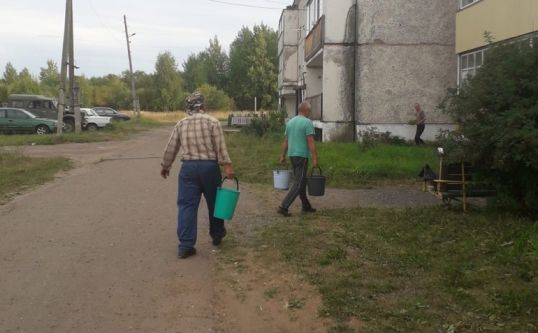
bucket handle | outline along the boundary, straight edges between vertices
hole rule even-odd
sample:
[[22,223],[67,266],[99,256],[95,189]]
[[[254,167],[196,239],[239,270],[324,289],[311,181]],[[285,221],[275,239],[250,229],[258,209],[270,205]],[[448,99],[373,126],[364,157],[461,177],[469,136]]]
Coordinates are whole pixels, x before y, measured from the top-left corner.
[[319,171],[319,175],[320,175],[324,174],[322,173],[322,169],[318,166],[319,167],[314,167],[311,169],[310,176],[312,176],[314,172],[315,169],[318,169]]
[[236,184],[237,191],[239,191],[239,182],[237,177],[232,178],[224,177],[221,183],[220,187],[222,188],[222,186],[225,180],[228,179],[233,180],[231,179],[235,180]]

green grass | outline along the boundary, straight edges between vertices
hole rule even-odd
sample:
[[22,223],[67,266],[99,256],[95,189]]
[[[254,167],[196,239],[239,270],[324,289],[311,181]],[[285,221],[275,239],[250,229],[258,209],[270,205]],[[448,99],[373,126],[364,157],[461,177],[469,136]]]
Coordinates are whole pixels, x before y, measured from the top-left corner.
[[312,215],[281,219],[264,229],[260,236],[258,252],[269,263],[282,259],[319,289],[322,299],[320,314],[334,319],[335,325],[329,332],[476,332],[489,331],[512,332],[537,332],[538,325],[538,222],[476,213],[464,215],[439,208],[395,210],[367,209],[334,210]]
[[33,158],[27,157],[15,152],[0,152],[0,203],[6,202],[14,194],[52,180],[58,171],[71,169],[72,165],[71,161],[63,158]]
[[[323,172],[328,178],[328,186],[350,188],[370,184],[392,182],[413,181],[423,165],[427,163],[435,169],[438,160],[432,147],[381,144],[373,147],[367,148],[356,143],[318,143],[317,147]],[[231,133],[226,136],[227,143],[236,173],[241,180],[253,183],[272,184],[272,170],[282,168],[278,162],[280,155],[280,145],[283,137],[275,135],[260,138],[239,133]]]
[[70,133],[66,133],[60,136],[55,134],[43,135],[0,135],[0,146],[19,146],[35,144],[38,145],[51,145],[65,143],[77,143],[96,142],[118,140],[126,139],[132,134],[144,130],[156,127],[161,125],[158,121],[149,119],[142,118],[140,119],[131,119],[130,121],[116,122],[109,128],[104,129],[93,132],[84,131],[80,134]]

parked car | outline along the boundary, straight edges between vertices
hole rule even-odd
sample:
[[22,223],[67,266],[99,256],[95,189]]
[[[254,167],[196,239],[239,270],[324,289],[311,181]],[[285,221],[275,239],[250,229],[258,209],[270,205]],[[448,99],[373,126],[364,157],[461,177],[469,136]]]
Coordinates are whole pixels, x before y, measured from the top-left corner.
[[127,114],[121,113],[111,108],[107,107],[94,107],[93,109],[98,115],[102,116],[111,117],[113,121],[114,120],[130,120],[130,118]]
[[36,117],[33,113],[22,109],[14,108],[0,108],[0,133],[10,133],[14,134],[33,133],[41,135],[51,133],[57,131],[57,121],[49,119],[41,118]]
[[98,115],[93,109],[87,108],[81,108],[80,110],[82,114],[84,114],[86,122],[85,127],[86,130],[90,131],[94,131],[100,128],[103,128],[110,124],[111,120],[111,117],[106,117]]
[[[45,118],[53,120],[58,120],[58,109],[57,102],[54,98],[38,95],[16,94],[10,94],[8,97],[8,104],[6,107],[21,109],[23,109],[30,112],[37,117],[42,119]],[[66,132],[73,132],[75,129],[75,116],[66,105],[65,112],[63,116],[63,123],[64,125],[63,130]],[[81,121],[83,125],[85,120],[82,117]]]

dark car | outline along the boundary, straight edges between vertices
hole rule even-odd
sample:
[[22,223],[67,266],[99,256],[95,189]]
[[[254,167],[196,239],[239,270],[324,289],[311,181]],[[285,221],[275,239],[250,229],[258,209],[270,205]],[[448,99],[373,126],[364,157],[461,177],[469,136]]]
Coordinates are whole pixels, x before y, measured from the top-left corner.
[[15,134],[24,133],[47,134],[56,131],[57,127],[57,122],[58,121],[44,118],[39,118],[30,112],[22,109],[12,108],[0,108],[0,133],[10,133]]
[[121,113],[111,108],[107,107],[93,107],[95,108],[91,108],[100,116],[109,117],[113,120],[130,120],[130,118],[127,114]]

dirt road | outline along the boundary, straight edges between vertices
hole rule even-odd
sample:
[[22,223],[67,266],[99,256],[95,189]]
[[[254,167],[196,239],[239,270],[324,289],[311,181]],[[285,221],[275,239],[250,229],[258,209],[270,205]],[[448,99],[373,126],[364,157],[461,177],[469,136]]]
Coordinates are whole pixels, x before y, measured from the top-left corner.
[[160,129],[126,142],[65,145],[53,147],[32,147],[26,152],[32,155],[40,155],[53,151],[75,159],[81,167],[32,193],[23,196],[0,208],[0,332],[211,332],[215,326],[212,303],[214,292],[211,281],[215,252],[210,244],[205,223],[200,223],[199,252],[195,260],[178,261],[176,251],[175,216],[176,176],[164,180],[159,177],[159,158],[167,139],[169,129]]
[[[326,329],[324,320],[318,318],[319,296],[298,277],[276,267],[257,267],[250,253],[245,255],[249,269],[221,273],[228,268],[218,265],[219,250],[213,247],[207,234],[205,204],[201,205],[199,221],[198,255],[186,260],[177,260],[175,227],[177,172],[178,164],[174,166],[173,176],[164,181],[159,175],[161,153],[168,137],[169,127],[145,133],[124,142],[25,147],[25,153],[34,156],[62,155],[77,161],[77,168],[61,176],[54,182],[17,198],[0,208],[0,332],[296,332],[322,332]],[[262,187],[245,185],[242,190],[238,216],[229,227],[232,237],[247,233],[269,213],[269,219],[278,218],[273,209],[282,195]],[[371,192],[329,190],[325,199],[313,202],[319,208],[330,208],[356,206],[360,204],[386,206],[394,192],[391,188]],[[310,300],[301,313],[290,313],[285,307],[285,298],[268,301],[263,295],[267,287],[275,288],[276,283],[281,290],[284,286],[292,293],[302,295]],[[394,206],[415,205],[418,193],[408,199],[395,198]],[[430,196],[424,196],[419,202],[429,204]]]

